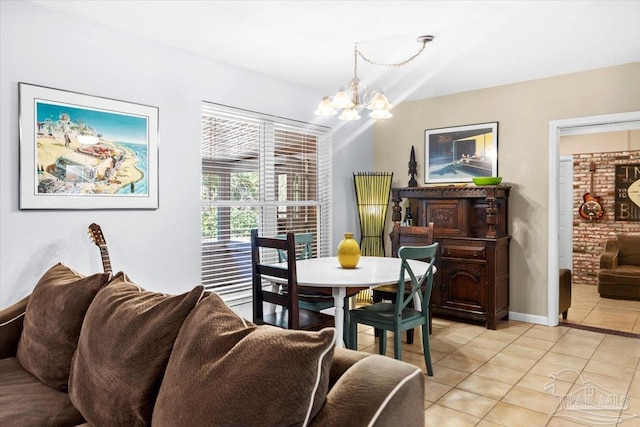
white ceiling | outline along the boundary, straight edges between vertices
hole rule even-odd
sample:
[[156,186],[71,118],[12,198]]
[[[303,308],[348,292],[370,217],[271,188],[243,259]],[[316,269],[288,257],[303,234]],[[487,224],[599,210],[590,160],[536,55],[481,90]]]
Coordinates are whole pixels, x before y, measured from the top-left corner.
[[435,39],[416,60],[400,68],[375,67],[359,61],[359,77],[372,89],[383,88],[393,103],[610,66],[640,61],[640,1],[306,1],[88,0],[32,0],[42,6],[149,38],[182,49],[313,88],[329,96],[353,77],[353,50],[355,41],[364,55],[378,62],[402,61],[420,48],[415,38],[421,35],[434,35]]

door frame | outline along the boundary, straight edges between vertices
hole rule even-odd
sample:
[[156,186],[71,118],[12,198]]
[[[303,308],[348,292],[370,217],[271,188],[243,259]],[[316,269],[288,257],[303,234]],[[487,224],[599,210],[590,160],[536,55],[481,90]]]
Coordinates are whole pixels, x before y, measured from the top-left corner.
[[559,205],[558,200],[559,154],[560,136],[579,133],[597,133],[627,129],[638,129],[637,125],[629,122],[640,122],[640,111],[574,118],[549,121],[549,170],[548,193],[548,300],[547,326],[556,326],[560,323],[558,314],[559,304],[558,258],[559,252],[558,244],[559,232]]
[[[564,224],[567,228],[568,232],[565,238],[568,242],[562,242],[560,232],[558,235],[559,249],[561,248],[563,243],[567,243],[567,257],[568,267],[558,267],[561,268],[565,268],[572,269],[572,265],[573,229],[572,214],[573,216],[573,190],[572,186],[573,182],[573,173],[574,155],[565,155],[559,157],[559,164],[561,167],[563,163],[567,163],[567,167],[571,167],[570,171],[565,172],[570,180],[568,187],[563,194],[559,194],[558,200],[560,201],[566,199],[568,204],[564,207],[568,210],[564,213],[568,215],[568,224]],[[559,204],[559,213],[558,217],[560,220],[562,212],[560,210],[563,206],[561,202]],[[558,259],[563,255],[560,250],[559,250]],[[559,229],[561,224],[559,220]],[[560,185],[559,180],[557,185]],[[558,169],[561,171],[562,168]]]

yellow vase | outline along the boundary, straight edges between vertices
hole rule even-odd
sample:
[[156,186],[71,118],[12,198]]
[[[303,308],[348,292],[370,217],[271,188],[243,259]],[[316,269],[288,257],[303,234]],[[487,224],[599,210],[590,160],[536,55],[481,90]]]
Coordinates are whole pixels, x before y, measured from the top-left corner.
[[347,269],[352,269],[356,267],[359,261],[360,255],[360,249],[357,241],[353,239],[353,233],[348,232],[344,234],[344,238],[338,246],[337,253],[338,260],[342,268]]

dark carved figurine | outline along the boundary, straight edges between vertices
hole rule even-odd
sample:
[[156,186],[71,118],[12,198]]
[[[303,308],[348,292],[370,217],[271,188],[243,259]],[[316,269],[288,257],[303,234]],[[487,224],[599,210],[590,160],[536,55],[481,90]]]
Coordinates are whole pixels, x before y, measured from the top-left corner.
[[409,168],[409,175],[411,175],[411,177],[408,184],[408,187],[417,187],[417,182],[415,178],[415,176],[417,173],[417,163],[415,159],[415,151],[413,145],[412,147],[410,156],[410,160],[408,164]]

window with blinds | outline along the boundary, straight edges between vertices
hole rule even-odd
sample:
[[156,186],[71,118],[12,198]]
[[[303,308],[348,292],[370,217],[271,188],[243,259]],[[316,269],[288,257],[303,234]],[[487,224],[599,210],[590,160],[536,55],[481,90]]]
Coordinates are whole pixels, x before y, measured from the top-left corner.
[[250,231],[255,227],[262,236],[278,236],[290,231],[296,233],[310,233],[314,235],[313,256],[329,256],[331,249],[331,137],[327,128],[214,104],[205,103],[202,110],[201,265],[201,281],[207,288],[214,289],[230,305],[248,302],[251,298],[251,264]]

